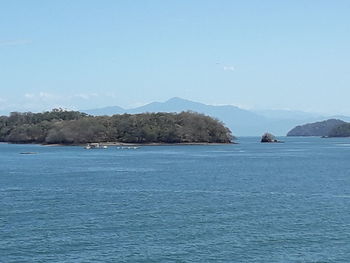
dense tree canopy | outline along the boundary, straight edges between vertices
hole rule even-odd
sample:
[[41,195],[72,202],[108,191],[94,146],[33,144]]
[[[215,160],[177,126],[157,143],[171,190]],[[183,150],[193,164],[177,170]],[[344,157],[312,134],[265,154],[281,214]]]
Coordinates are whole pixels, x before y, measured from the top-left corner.
[[224,126],[221,122],[208,116],[192,112],[172,113],[158,113],[128,114],[96,117],[74,111],[67,111],[59,109],[55,109],[49,112],[39,113],[21,113],[15,112],[7,116],[0,116],[0,141],[17,143],[78,144],[92,142],[113,142],[136,143],[150,143],[154,142],[169,143],[195,143],[199,142],[216,143],[230,143],[233,137],[229,129]]
[[343,124],[338,126],[332,129],[328,135],[330,137],[350,137],[350,123],[345,123]]

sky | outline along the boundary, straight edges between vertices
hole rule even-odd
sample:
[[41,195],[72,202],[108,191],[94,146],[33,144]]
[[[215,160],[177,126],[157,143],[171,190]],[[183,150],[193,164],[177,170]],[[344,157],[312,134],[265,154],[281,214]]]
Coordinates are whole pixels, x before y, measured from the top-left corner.
[[128,1],[106,0],[30,0],[0,0],[0,111],[40,111],[58,107],[73,109],[88,109],[116,105],[128,108],[142,105],[154,101],[164,101],[174,96],[214,105],[230,104],[249,109],[285,109],[334,114],[350,114],[350,9],[350,1],[346,0],[254,0],[175,0],[132,0]]

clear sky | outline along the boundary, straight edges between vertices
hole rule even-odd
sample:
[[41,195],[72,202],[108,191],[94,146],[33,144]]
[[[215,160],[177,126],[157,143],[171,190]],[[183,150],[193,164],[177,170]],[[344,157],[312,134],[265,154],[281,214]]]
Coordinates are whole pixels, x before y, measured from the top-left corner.
[[175,96],[211,104],[231,104],[248,108],[292,109],[326,113],[337,113],[350,114],[350,1],[346,0],[255,0],[207,0],[158,0],[121,1],[113,0],[58,0],[52,1],[0,0],[0,110],[42,110],[60,106],[69,108],[82,109],[116,105],[127,107],[137,106],[154,101],[163,101]]

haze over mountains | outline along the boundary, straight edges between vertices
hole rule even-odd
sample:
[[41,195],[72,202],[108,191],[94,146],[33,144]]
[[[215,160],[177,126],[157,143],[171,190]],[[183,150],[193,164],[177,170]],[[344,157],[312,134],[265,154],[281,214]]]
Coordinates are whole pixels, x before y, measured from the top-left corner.
[[346,121],[350,121],[350,118],[345,116],[324,116],[312,113],[297,111],[275,110],[270,110],[254,111],[242,109],[238,107],[230,105],[217,106],[200,103],[175,97],[163,102],[153,102],[140,107],[129,109],[124,109],[117,106],[100,108],[96,109],[83,110],[81,111],[93,115],[109,115],[126,113],[161,112],[170,112],[193,111],[201,113],[217,118],[225,123],[231,130],[235,136],[259,136],[268,131],[276,135],[286,135],[288,131],[298,125],[301,125],[310,122],[320,121],[331,117],[335,117]]

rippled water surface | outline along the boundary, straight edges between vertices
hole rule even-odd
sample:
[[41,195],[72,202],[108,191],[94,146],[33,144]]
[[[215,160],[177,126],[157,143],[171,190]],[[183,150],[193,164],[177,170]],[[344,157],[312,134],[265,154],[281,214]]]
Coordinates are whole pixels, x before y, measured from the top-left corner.
[[[241,138],[238,145],[196,146],[156,146],[130,150],[111,148],[103,150],[86,150],[80,147],[51,147],[35,145],[14,145],[0,144],[0,262],[239,262],[350,262],[350,139],[288,138],[282,144],[259,144],[257,138]],[[32,155],[22,155],[21,152],[38,152]]]

